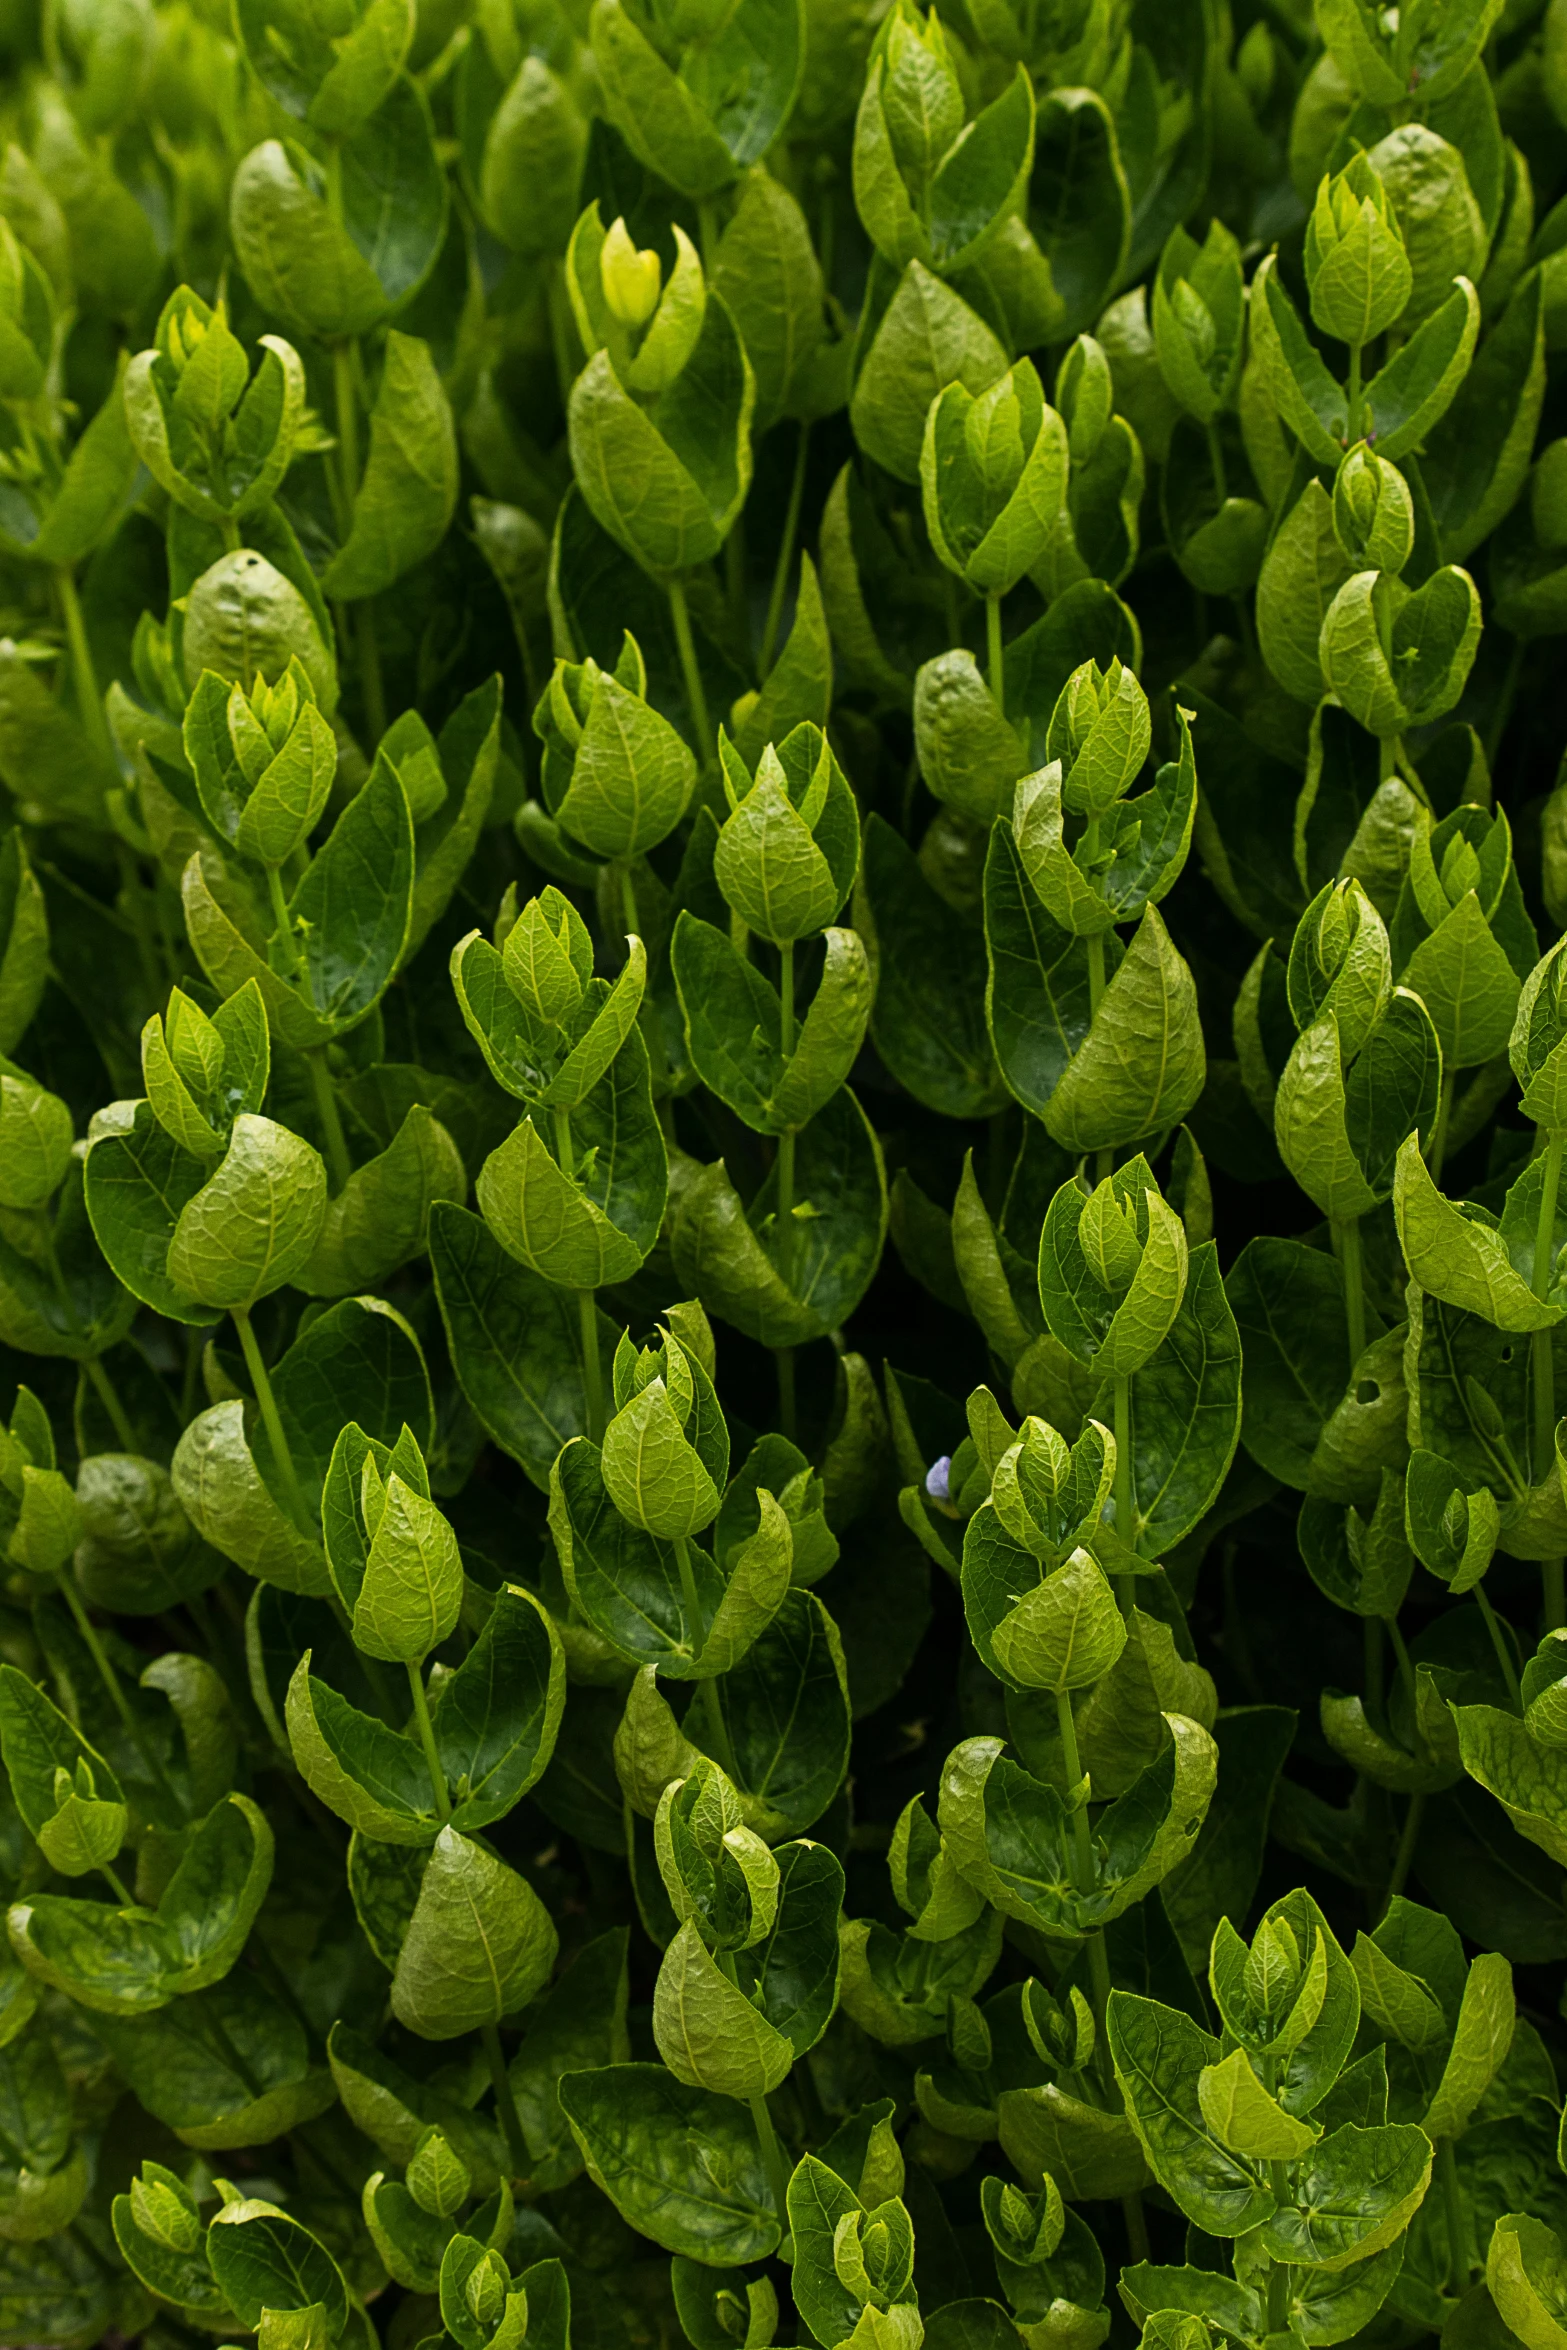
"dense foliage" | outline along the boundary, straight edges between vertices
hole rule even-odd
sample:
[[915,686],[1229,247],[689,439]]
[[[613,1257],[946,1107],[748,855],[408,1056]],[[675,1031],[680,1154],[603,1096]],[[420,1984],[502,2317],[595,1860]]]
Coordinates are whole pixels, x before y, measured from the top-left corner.
[[1567,1900],[1567,786],[1555,790],[1566,600],[1567,0],[528,0],[2,0],[0,335],[0,2344],[496,2350],[1079,2350],[1281,2345],[1567,2350],[1567,2181],[1559,2155]]

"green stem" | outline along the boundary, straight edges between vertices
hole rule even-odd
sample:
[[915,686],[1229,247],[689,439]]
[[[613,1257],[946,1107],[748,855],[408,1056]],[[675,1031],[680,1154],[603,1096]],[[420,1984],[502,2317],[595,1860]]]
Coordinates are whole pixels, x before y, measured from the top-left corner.
[[[1117,1538],[1130,1549],[1133,1545],[1132,1428],[1131,1384],[1129,1376],[1117,1375],[1114,1384],[1114,1432],[1116,1445],[1115,1508]],[[1127,1573],[1115,1576],[1117,1592],[1124,1614],[1132,1607],[1135,1595],[1134,1577]]]
[[1484,1591],[1483,1584],[1475,1584],[1473,1594],[1478,1604],[1514,1708],[1521,1710],[1521,1696],[1517,1674],[1504,1629]]
[[283,1480],[298,1531],[311,1531],[311,1524],[264,1360],[252,1328],[248,1309],[235,1307],[231,1311],[263,1421],[279,1473]]
[[1413,1711],[1417,1698],[1415,1675],[1411,1659],[1395,1616],[1390,1615],[1383,1618],[1395,1656],[1400,1680],[1408,1703]]
[[1374,1615],[1363,1618],[1364,1696],[1366,1712],[1374,1723],[1380,1723],[1384,1715],[1384,1686],[1382,1640],[1382,1620]]
[[479,2027],[491,2077],[497,2113],[514,2176],[521,2178],[526,2176],[530,2168],[528,2152],[497,2026],[492,2021]]
[[1270,2335],[1282,2336],[1287,2330],[1289,2310],[1289,2269],[1286,2263],[1274,2261],[1269,2269],[1267,2295],[1267,2324]]
[[[711,1755],[732,1779],[734,1773],[734,1759],[719,1703],[715,1676],[709,1675],[698,1680],[696,1696],[702,1707]],[[684,1608],[692,1631],[694,1657],[699,1660],[706,1642],[707,1630],[699,1603],[689,1537],[676,1537],[675,1547]]]
[[[786,1287],[790,1284],[795,1228],[796,1135],[792,1128],[778,1138],[776,1161],[776,1268]],[[780,946],[780,1051],[786,1063],[794,1053],[796,1033],[793,941]],[[781,1348],[776,1351],[782,1432],[793,1443],[797,1431],[795,1361],[793,1348]]]
[[138,1452],[135,1429],[100,1358],[91,1356],[84,1361],[83,1367],[109,1418],[124,1452],[132,1454]]
[[988,663],[990,690],[999,715],[1005,717],[1004,653],[1001,622],[1000,596],[993,593],[986,596],[986,616]]
[[445,1772],[440,1760],[420,1666],[412,1661],[406,1661],[406,1670],[418,1737],[427,1767],[437,1819],[443,1827],[451,1820],[451,1807]]
[[1526,648],[1525,640],[1519,637],[1514,639],[1499,699],[1486,733],[1484,747],[1488,769],[1493,770],[1512,711]]
[[[1071,1801],[1083,1776],[1069,1691],[1057,1690],[1056,1695],[1058,1729],[1062,1747],[1066,1797]],[[1073,1850],[1073,1871],[1078,1893],[1087,1894],[1093,1887],[1094,1867],[1090,1825],[1085,1803],[1078,1803],[1072,1814]],[[1095,1937],[1101,1944],[1100,1956],[1103,1960],[1102,1937]]]
[[68,1567],[55,1578],[73,1617],[75,1624],[125,1733],[139,1755],[150,1777],[178,1814],[186,1812],[161,1764],[149,1745],[142,1725],[138,1722],[119,1677],[88,1614]]
[[324,1046],[306,1050],[303,1056],[309,1072],[316,1110],[323,1131],[333,1196],[340,1194],[348,1183],[353,1169],[330,1070],[326,1062]]
[[1437,1119],[1432,1141],[1430,1160],[1430,1171],[1433,1182],[1440,1185],[1445,1157],[1446,1143],[1456,1079],[1456,1072],[1445,1071],[1441,1083]]
[[133,1896],[112,1866],[106,1862],[98,1864],[100,1874],[106,1881],[118,1905],[123,1908],[132,1908],[136,1906]]
[[1122,2209],[1128,2236],[1129,2249],[1134,2263],[1146,2262],[1150,2256],[1150,2245],[1141,2193],[1134,2192],[1122,2198]]
[[89,640],[72,567],[64,564],[56,566],[53,574],[65,624],[76,686],[80,720],[86,733],[97,749],[113,760],[114,748],[98,688]]
[[1392,1871],[1383,1902],[1383,1914],[1402,1893],[1407,1880],[1418,1838],[1424,1806],[1424,1795],[1417,1792],[1410,1797]]
[[603,1442],[606,1424],[595,1293],[589,1289],[576,1291],[583,1365],[588,1437],[597,1445]]
[[1227,473],[1220,434],[1216,423],[1210,422],[1206,429],[1207,446],[1211,470],[1220,508],[1227,501]]
[[805,485],[810,437],[810,423],[802,420],[799,426],[796,453],[778,558],[775,567],[764,625],[759,662],[759,675],[764,682],[771,669],[788,581],[791,572]]
[[1358,1216],[1332,1223],[1332,1237],[1344,1278],[1349,1347],[1349,1366],[1352,1375],[1366,1349],[1367,1344],[1361,1233]]
[[788,2230],[787,2207],[787,2189],[789,2173],[764,2094],[756,2093],[748,2101],[759,2140],[764,2165],[774,2197],[780,2226],[784,2232],[777,2256],[786,2262],[792,2262],[792,2244]]
[[1348,391],[1347,445],[1353,445],[1361,439],[1362,375],[1362,345],[1353,342],[1350,347],[1350,361]]
[[715,744],[705,691],[696,655],[684,585],[680,579],[672,577],[668,584],[668,597],[691,722],[697,738],[696,749],[703,768],[711,766],[715,756]]
[[[1530,1334],[1534,1418],[1533,1456],[1530,1464],[1531,1482],[1537,1485],[1548,1476],[1554,1458],[1556,1423],[1552,1334],[1548,1328]],[[1546,1140],[1539,1212],[1536,1229],[1532,1283],[1534,1295],[1543,1300],[1549,1289],[1553,1269],[1557,1212],[1565,1136],[1553,1133]],[[1563,1561],[1559,1558],[1542,1563],[1544,1629],[1549,1633],[1563,1621]]]
[[1448,2242],[1448,2287],[1450,2295],[1459,2296],[1464,2291],[1469,2272],[1463,2202],[1452,2140],[1443,2138],[1436,2147],[1435,2168],[1441,2187]]
[[272,865],[266,867],[269,903],[274,926],[273,936],[284,941],[288,950],[290,975],[298,966],[298,950],[280,869]]
[[225,552],[232,553],[241,550],[243,543],[243,538],[238,522],[231,517],[224,517],[220,524]]

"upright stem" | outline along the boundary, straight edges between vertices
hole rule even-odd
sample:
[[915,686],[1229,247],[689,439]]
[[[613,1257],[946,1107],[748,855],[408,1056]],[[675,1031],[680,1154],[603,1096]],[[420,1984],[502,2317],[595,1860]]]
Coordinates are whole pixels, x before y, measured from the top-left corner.
[[[1132,1409],[1130,1377],[1118,1375],[1114,1383],[1114,1432],[1116,1445],[1115,1498],[1117,1538],[1131,1548],[1133,1544]],[[1116,1586],[1123,1613],[1129,1612],[1135,1597],[1134,1578],[1129,1572],[1115,1576]]]
[[[607,1423],[597,1325],[596,1298],[591,1288],[576,1291],[588,1435],[593,1442],[602,1443]],[[571,1179],[575,1161],[570,1112],[566,1107],[556,1106],[552,1113],[556,1161],[563,1174]]]
[[[1531,1362],[1534,1414],[1534,1437],[1529,1476],[1535,1486],[1550,1475],[1554,1458],[1556,1422],[1552,1334],[1549,1328],[1531,1333]],[[1532,1280],[1534,1295],[1543,1300],[1549,1289],[1553,1268],[1557,1211],[1565,1136],[1555,1133],[1546,1138],[1540,1206],[1537,1222]],[[1544,1629],[1549,1632],[1563,1623],[1563,1561],[1559,1557],[1542,1563]]]
[[90,1356],[82,1365],[109,1418],[122,1447],[128,1453],[135,1453],[137,1449],[135,1429],[100,1358]]
[[595,1293],[588,1288],[576,1292],[583,1364],[588,1436],[593,1443],[601,1444],[605,1433],[606,1421]]
[[788,581],[791,572],[805,485],[811,425],[803,420],[798,427],[797,448],[778,558],[775,567],[764,625],[759,660],[759,675],[764,682],[771,669]]
[[784,2262],[792,2262],[792,2244],[788,2228],[787,2191],[789,2173],[764,2094],[758,2093],[750,2097],[748,2104],[756,2128],[764,2165],[775,2200],[779,2224],[784,2233],[778,2255]]
[[704,769],[711,765],[715,756],[715,744],[704,686],[699,669],[683,582],[677,576],[668,582],[668,597],[687,700],[696,737],[698,757]]
[[[1074,1797],[1083,1776],[1070,1695],[1068,1691],[1058,1690],[1056,1696],[1058,1727],[1063,1753],[1063,1765],[1068,1801]],[[1091,1833],[1086,1804],[1078,1803],[1072,1813],[1073,1837],[1073,1872],[1077,1890],[1085,1894],[1092,1889],[1094,1870]],[[1101,1935],[1091,1939],[1099,1944],[1099,1963],[1106,1964]],[[1102,2006],[1096,1993],[1096,2004],[1102,2023]]]
[[[732,1778],[734,1771],[734,1759],[719,1703],[715,1677],[710,1675],[698,1680],[697,1697],[701,1704],[713,1757]],[[689,1537],[677,1537],[675,1547],[684,1608],[692,1631],[694,1656],[699,1659],[707,1637],[695,1581],[695,1573]]]
[[1484,744],[1487,766],[1493,771],[1511,714],[1526,648],[1525,640],[1519,637],[1514,639],[1497,706],[1487,730]]
[[[341,489],[338,518],[340,534],[345,538],[352,528],[360,480],[357,391],[354,378],[354,351],[352,343],[344,340],[333,352],[333,373]],[[362,606],[353,613],[352,628],[358,659],[365,720],[372,750],[386,730],[386,714],[379,651],[370,612]],[[340,620],[346,621],[346,612],[339,606]]]
[[1404,1689],[1406,1699],[1413,1712],[1417,1697],[1416,1681],[1412,1662],[1395,1615],[1390,1615],[1383,1618],[1395,1656],[1400,1681]]
[[1473,1587],[1473,1594],[1480,1608],[1483,1619],[1514,1707],[1520,1709],[1521,1701],[1518,1677],[1504,1630],[1484,1591],[1483,1584],[1476,1583]]
[[1220,435],[1216,423],[1210,423],[1207,428],[1206,435],[1210,466],[1220,507],[1227,501],[1227,473]]
[[992,593],[986,596],[986,618],[989,678],[990,690],[999,715],[1005,716],[1004,656],[999,595]]
[[262,1418],[298,1529],[306,1532],[310,1525],[292,1456],[277,1407],[266,1366],[252,1328],[248,1309],[236,1307],[231,1310]]
[[529,2156],[496,2023],[481,2025],[480,2034],[490,2072],[497,2114],[514,2176],[524,2178],[529,2170]]
[[1440,1184],[1444,1164],[1448,1130],[1457,1073],[1445,1070],[1441,1082],[1437,1119],[1431,1147],[1430,1170],[1433,1182]]
[[270,912],[273,920],[274,936],[284,941],[289,954],[291,972],[297,968],[298,958],[296,942],[280,869],[269,864],[266,869]]
[[1367,1341],[1365,1311],[1362,1246],[1359,1219],[1353,1217],[1332,1223],[1332,1236],[1344,1277],[1349,1346],[1349,1365],[1352,1375],[1365,1351]]
[[418,1737],[425,1759],[437,1819],[443,1827],[451,1820],[451,1807],[445,1771],[440,1760],[426,1695],[421,1666],[411,1661],[406,1661],[406,1670]]
[[1424,1804],[1424,1794],[1417,1792],[1410,1796],[1392,1871],[1383,1901],[1383,1914],[1402,1893],[1407,1880],[1419,1834]]
[[140,1757],[150,1777],[177,1812],[184,1811],[160,1761],[151,1748],[95,1626],[94,1627],[68,1568],[55,1578],[105,1690],[119,1718],[123,1730]]
[[1350,363],[1348,393],[1347,444],[1352,445],[1361,438],[1362,374],[1362,347],[1358,342],[1350,345]]
[[303,1056],[309,1072],[315,1105],[325,1140],[333,1195],[341,1194],[353,1171],[330,1070],[326,1063],[324,1046],[307,1050]]
[[[786,1287],[790,1286],[793,1257],[796,1153],[796,1135],[792,1129],[779,1136],[776,1163],[776,1187],[777,1269]],[[789,942],[780,946],[780,1051],[786,1062],[795,1050],[794,944]],[[776,1352],[782,1433],[792,1442],[797,1430],[794,1349],[781,1347]]]
[[1374,1616],[1363,1617],[1364,1699],[1366,1712],[1374,1723],[1380,1723],[1384,1714],[1384,1692],[1382,1638],[1382,1620]]
[[1436,2147],[1435,2168],[1441,2187],[1448,2242],[1448,2289],[1452,2296],[1463,2293],[1469,2273],[1469,2265],[1463,2202],[1452,2140],[1443,2138]]
[[57,565],[53,574],[65,624],[75,680],[80,717],[85,732],[96,748],[112,759],[114,755],[113,744],[97,685],[94,664],[73,570],[70,565]]

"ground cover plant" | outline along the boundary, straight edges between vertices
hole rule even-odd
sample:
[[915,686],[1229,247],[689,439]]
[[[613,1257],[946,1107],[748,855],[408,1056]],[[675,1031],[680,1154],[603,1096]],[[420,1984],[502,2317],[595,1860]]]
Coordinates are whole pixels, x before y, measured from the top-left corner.
[[1554,0],[40,0],[2,0],[0,65],[0,2344],[496,2350],[1218,2350],[1219,2344],[1567,2350],[1567,1594],[1567,795],[1559,647],[1567,608],[1567,14]]

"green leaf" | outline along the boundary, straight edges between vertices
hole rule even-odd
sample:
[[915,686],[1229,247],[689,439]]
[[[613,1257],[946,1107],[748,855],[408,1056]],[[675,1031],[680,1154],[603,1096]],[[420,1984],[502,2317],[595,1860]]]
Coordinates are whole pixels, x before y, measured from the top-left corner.
[[552,1973],[559,1942],[549,1913],[526,1880],[452,1826],[443,1826],[435,1840],[393,1978],[391,2001],[397,2020],[424,2038],[445,2040],[501,2019],[535,1998]]
[[456,437],[450,408],[427,344],[393,330],[388,333],[381,380],[371,412],[368,456],[364,475],[355,493],[351,534],[322,575],[323,593],[345,601],[378,594],[430,554],[441,541],[454,511],[458,487]]
[[559,2100],[593,2179],[629,2223],[667,2250],[709,2263],[748,2262],[768,2257],[779,2243],[780,2221],[750,2115],[731,2099],[679,2084],[661,2065],[633,2064],[564,2074],[559,2083]]

